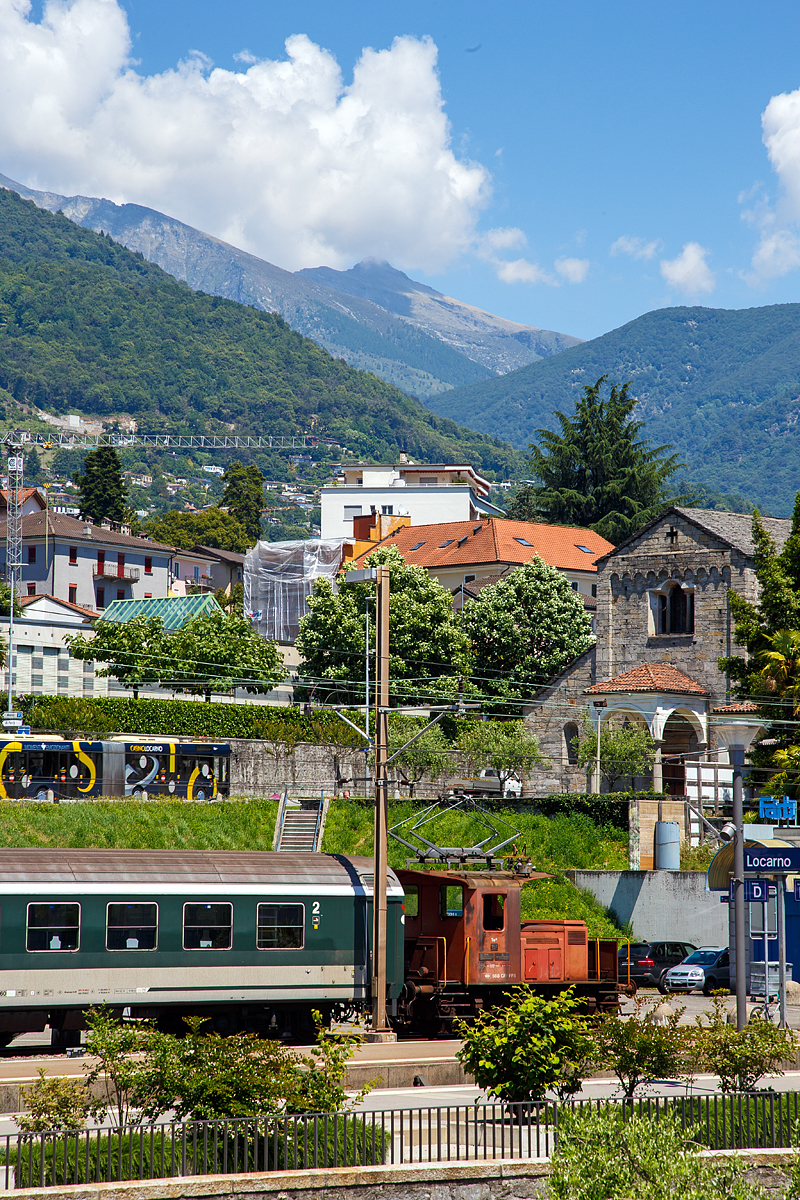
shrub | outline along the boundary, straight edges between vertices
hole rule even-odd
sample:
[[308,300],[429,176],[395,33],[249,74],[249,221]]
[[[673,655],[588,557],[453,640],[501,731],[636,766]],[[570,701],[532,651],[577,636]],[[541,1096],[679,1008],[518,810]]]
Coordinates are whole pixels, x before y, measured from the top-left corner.
[[654,1079],[673,1078],[689,1074],[690,1032],[678,1025],[684,1009],[677,1009],[661,1023],[654,1022],[650,1008],[654,1002],[638,998],[631,1016],[624,1016],[615,1012],[603,1016],[597,1028],[597,1037],[599,1058],[617,1077],[625,1097],[631,1098],[638,1089]]
[[[27,695],[16,698],[25,715],[25,721],[38,731],[83,731],[95,733],[128,732],[150,736],[225,739],[232,738],[257,739],[293,745],[299,742],[328,743],[344,746],[362,746],[364,740],[332,711],[317,711],[306,714],[300,708],[148,698],[81,698]],[[351,719],[358,721],[358,714],[351,714]]]
[[718,1078],[721,1091],[726,1093],[752,1091],[764,1075],[771,1074],[783,1075],[783,1061],[795,1058],[798,1048],[795,1034],[790,1030],[781,1029],[755,1014],[741,1031],[735,1025],[728,1023],[725,992],[714,993],[712,1008],[708,1015],[708,1024],[704,1024],[702,1014],[696,1018],[698,1060],[703,1067]]
[[509,1004],[481,1014],[471,1025],[457,1020],[456,1028],[464,1043],[456,1055],[481,1088],[503,1100],[514,1103],[543,1100],[548,1089],[554,1089],[564,1098],[580,1089],[582,1080],[592,1071],[596,1055],[587,1020],[575,1013],[580,1003],[570,988],[550,998],[534,994],[528,986],[519,986],[511,990]]
[[19,1090],[29,1110],[16,1117],[18,1128],[25,1134],[54,1129],[78,1129],[83,1127],[90,1116],[97,1118],[105,1107],[91,1093],[83,1080],[46,1076],[44,1068],[39,1068],[37,1081]]
[[552,1157],[549,1193],[552,1200],[673,1200],[678,1195],[684,1200],[710,1200],[719,1196],[731,1200],[766,1200],[766,1192],[759,1186],[748,1182],[743,1176],[750,1164],[724,1160],[705,1160],[699,1155],[700,1147],[681,1128],[674,1115],[665,1113],[656,1121],[631,1113],[623,1105],[609,1105],[602,1109],[561,1110],[557,1147]]

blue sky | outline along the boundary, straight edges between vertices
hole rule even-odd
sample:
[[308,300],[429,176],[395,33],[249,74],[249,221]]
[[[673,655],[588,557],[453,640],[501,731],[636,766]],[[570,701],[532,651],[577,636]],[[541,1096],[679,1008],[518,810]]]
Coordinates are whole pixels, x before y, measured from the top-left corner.
[[[797,300],[800,277],[800,98],[800,6],[796,4],[562,2],[350,3],[159,0],[67,0],[60,14],[34,5],[26,16],[12,0],[0,2],[0,171],[34,185],[150,204],[286,266],[349,265],[370,253],[385,258],[450,295],[516,320],[586,337],[596,336],[657,306],[686,303],[735,308]],[[383,53],[369,59],[354,88],[352,76],[366,46]],[[389,171],[387,156],[397,129],[400,166]],[[284,41],[302,34],[288,58]],[[279,65],[258,76],[263,60]]]

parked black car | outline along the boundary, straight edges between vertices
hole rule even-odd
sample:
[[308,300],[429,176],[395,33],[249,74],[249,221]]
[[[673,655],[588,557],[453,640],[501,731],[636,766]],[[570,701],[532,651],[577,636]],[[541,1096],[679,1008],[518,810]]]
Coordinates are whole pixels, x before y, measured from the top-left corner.
[[664,977],[668,969],[682,961],[697,948],[689,943],[674,941],[655,941],[651,942],[634,942],[621,946],[619,952],[619,977],[621,985],[628,981],[628,973],[630,964],[630,981],[638,987],[657,987],[662,994],[666,994]]

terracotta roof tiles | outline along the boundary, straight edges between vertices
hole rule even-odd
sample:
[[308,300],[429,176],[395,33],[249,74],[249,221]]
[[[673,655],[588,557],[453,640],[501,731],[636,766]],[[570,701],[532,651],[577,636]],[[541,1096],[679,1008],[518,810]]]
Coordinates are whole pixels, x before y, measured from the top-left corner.
[[484,518],[478,520],[407,526],[401,527],[382,541],[374,544],[354,560],[360,567],[367,555],[379,546],[396,545],[409,564],[421,565],[428,569],[496,563],[520,565],[533,559],[537,554],[547,564],[563,570],[596,572],[596,559],[614,549],[610,542],[588,529],[502,519]]
[[671,665],[664,663],[644,663],[613,678],[601,683],[597,683],[586,689],[586,694],[629,693],[633,692],[685,694],[699,696],[707,696],[708,692],[688,676]]

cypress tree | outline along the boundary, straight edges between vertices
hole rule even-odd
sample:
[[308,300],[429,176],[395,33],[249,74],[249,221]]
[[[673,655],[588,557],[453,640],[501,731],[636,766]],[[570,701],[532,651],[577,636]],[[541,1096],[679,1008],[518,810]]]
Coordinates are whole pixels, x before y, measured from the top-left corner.
[[635,533],[657,514],[667,502],[665,484],[679,467],[677,455],[666,455],[671,446],[653,447],[639,436],[644,423],[632,418],[637,399],[629,394],[630,382],[619,388],[613,383],[606,398],[601,394],[608,377],[603,375],[594,385],[586,386],[571,418],[556,411],[561,433],[537,429],[540,445],[531,445],[530,468],[540,483],[528,490],[544,521],[591,528],[614,543]]
[[88,452],[84,460],[82,473],[74,477],[79,489],[81,515],[99,523],[105,519],[118,523],[124,521],[125,509],[125,490],[119,458],[114,447],[100,447],[96,450]]
[[263,491],[264,475],[254,464],[246,467],[237,459],[227,467],[223,476],[224,482],[223,506],[227,508],[228,513],[237,519],[244,528],[251,545],[258,541],[261,535],[261,512],[263,504]]

